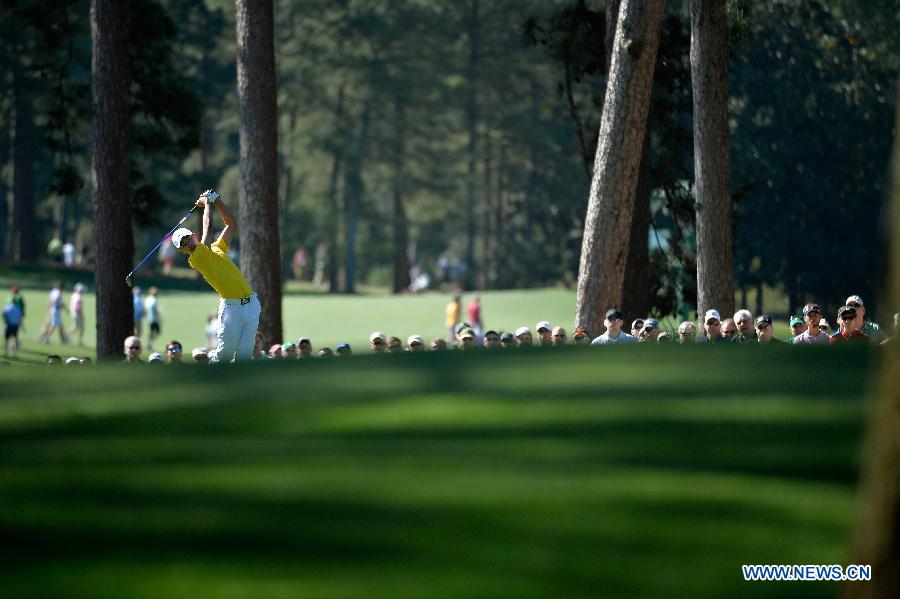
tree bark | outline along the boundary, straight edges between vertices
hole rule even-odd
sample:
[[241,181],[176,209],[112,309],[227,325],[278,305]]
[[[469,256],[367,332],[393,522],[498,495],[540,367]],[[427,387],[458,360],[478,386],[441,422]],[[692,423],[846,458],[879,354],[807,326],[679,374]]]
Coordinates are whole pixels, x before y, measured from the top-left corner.
[[397,95],[394,100],[395,135],[393,153],[393,240],[394,244],[393,267],[393,293],[403,293],[409,289],[410,281],[410,265],[408,251],[409,240],[408,221],[403,200],[404,188],[405,130],[406,120],[402,96]]
[[237,86],[239,106],[240,167],[239,208],[240,262],[242,271],[262,304],[259,329],[266,345],[282,341],[282,290],[279,233],[278,197],[276,80],[274,46],[274,13],[272,0],[236,0]]
[[624,0],[620,8],[594,166],[583,240],[577,294],[576,325],[597,331],[602,323],[605,309],[621,306],[628,249],[628,238],[631,228],[635,193],[637,186],[659,36],[659,29],[665,6],[665,0]]
[[345,191],[346,197],[346,256],[345,293],[351,294],[355,292],[356,264],[356,239],[358,227],[358,210],[364,192],[362,174],[363,166],[368,140],[370,103],[367,99],[363,109],[358,126],[357,137],[346,171]]
[[[842,595],[854,599],[882,598],[891,599],[900,596],[900,437],[897,433],[900,428],[900,344],[896,339],[885,348],[888,353],[883,357],[878,399],[871,416],[865,461],[860,488],[860,508],[857,517],[854,546],[851,563],[872,565],[872,581],[863,582],[849,582],[844,585]],[[893,177],[891,207],[892,232],[889,255],[890,269],[885,305],[896,306],[900,297],[900,173],[900,137],[895,137],[893,155]],[[895,121],[900,127],[900,110]]]
[[93,110],[92,147],[92,192],[94,207],[96,254],[96,334],[98,359],[110,359],[122,355],[123,340],[133,331],[133,311],[131,293],[124,280],[125,275],[131,270],[134,251],[129,173],[130,131],[129,82],[131,78],[128,41],[128,3],[117,0],[92,0],[90,12],[92,40],[92,90]]
[[723,314],[734,313],[733,252],[732,230],[733,210],[730,189],[730,167],[728,137],[727,92],[727,28],[725,3],[720,0],[691,0],[691,43],[690,54],[693,96],[694,153],[696,208],[698,314],[703,315],[707,309],[716,308]]
[[12,258],[16,262],[37,260],[38,250],[35,211],[35,158],[36,150],[35,141],[37,136],[34,120],[34,114],[29,95],[27,78],[22,67],[16,63],[13,70],[15,118],[13,154],[13,189],[12,238]]

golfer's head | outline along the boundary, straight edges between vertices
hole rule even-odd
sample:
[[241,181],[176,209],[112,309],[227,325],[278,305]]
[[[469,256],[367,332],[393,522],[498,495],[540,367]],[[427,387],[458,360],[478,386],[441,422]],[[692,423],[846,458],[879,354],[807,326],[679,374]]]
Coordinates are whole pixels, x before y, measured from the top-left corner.
[[173,245],[177,248],[178,252],[184,254],[191,254],[196,247],[198,242],[194,234],[189,229],[183,228],[179,228],[173,233],[172,238]]

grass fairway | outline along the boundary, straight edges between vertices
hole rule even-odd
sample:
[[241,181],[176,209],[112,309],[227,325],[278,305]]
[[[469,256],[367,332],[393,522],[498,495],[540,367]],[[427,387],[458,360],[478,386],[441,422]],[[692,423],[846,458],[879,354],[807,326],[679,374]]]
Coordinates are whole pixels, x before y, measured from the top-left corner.
[[833,596],[837,587],[826,583],[744,583],[740,567],[744,563],[846,564],[872,355],[849,348],[683,348],[635,346],[595,351],[586,348],[360,357],[343,362],[275,363],[226,368],[25,368],[5,370],[0,391],[0,530],[6,550],[0,587],[2,597],[261,597],[626,597]]

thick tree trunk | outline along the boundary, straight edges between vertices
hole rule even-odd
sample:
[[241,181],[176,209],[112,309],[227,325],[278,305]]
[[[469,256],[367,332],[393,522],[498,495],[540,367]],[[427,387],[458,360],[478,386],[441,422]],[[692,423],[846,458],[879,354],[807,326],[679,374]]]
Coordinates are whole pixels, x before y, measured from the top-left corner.
[[398,95],[394,101],[395,135],[393,153],[393,241],[394,245],[393,260],[393,293],[403,293],[409,289],[410,281],[410,265],[408,251],[409,240],[408,221],[403,200],[404,188],[405,130],[406,117],[404,112],[403,99]]
[[[897,433],[900,428],[900,344],[896,339],[885,348],[886,354],[881,361],[882,369],[878,400],[870,420],[866,460],[863,471],[853,553],[850,563],[872,565],[872,580],[867,582],[847,582],[842,590],[845,597],[856,599],[882,598],[891,599],[900,596],[900,437]],[[900,195],[900,137],[895,137],[893,156],[893,176],[891,210],[892,229],[889,260],[890,264],[889,282],[884,305],[896,306],[900,300]],[[900,128],[900,111],[897,111],[896,122]]]
[[[7,102],[3,102],[3,113],[0,119],[1,126],[0,131],[0,259],[5,258],[8,252],[9,196],[9,186],[4,173],[11,154],[12,137],[10,124],[12,119],[12,111]],[[4,75],[0,80],[7,81]]]
[[128,3],[117,0],[91,0],[93,126],[92,133],[92,193],[94,206],[96,254],[96,333],[98,358],[109,359],[122,355],[123,342],[133,329],[132,297],[124,278],[131,269],[134,252],[129,174],[130,131],[129,82],[131,78],[128,44]]
[[276,81],[272,0],[236,0],[237,86],[239,105],[240,164],[239,213],[240,257],[241,269],[262,304],[259,329],[266,345],[282,341],[282,292],[278,206],[277,133]]
[[15,133],[13,152],[13,203],[12,226],[12,257],[14,261],[34,261],[38,255],[38,249],[35,210],[35,160],[36,149],[35,142],[37,137],[31,98],[28,93],[27,79],[21,66],[15,65],[13,72],[14,79]]
[[369,101],[366,101],[360,118],[355,145],[350,162],[347,166],[345,186],[346,202],[346,240],[345,244],[346,254],[345,293],[351,294],[355,292],[356,264],[356,238],[358,230],[358,210],[364,192],[362,174],[364,161],[368,140],[369,116],[370,106]]
[[463,283],[464,288],[471,289],[475,280],[475,242],[477,234],[476,209],[477,165],[478,87],[478,70],[480,47],[480,7],[479,0],[470,0],[467,4],[468,11],[467,20],[468,55],[467,76],[466,125],[468,137],[466,189],[466,230],[465,260],[467,268]]
[[733,210],[730,189],[730,167],[728,137],[727,92],[727,37],[725,3],[720,0],[691,0],[691,45],[690,54],[693,95],[694,151],[696,207],[698,313],[702,315],[707,309],[716,308],[723,314],[734,313],[733,255],[732,228]]
[[634,203],[646,127],[654,69],[659,40],[659,28],[665,7],[665,0],[626,0],[621,4],[603,110],[584,232],[578,282],[576,324],[594,331],[599,330],[606,309],[621,306]]

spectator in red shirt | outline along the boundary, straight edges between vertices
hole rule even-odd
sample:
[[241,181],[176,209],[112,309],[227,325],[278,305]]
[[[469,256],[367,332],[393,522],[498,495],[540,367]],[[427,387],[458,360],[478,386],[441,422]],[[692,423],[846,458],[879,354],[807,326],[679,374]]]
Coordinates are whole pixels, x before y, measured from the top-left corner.
[[855,322],[857,317],[856,308],[844,305],[838,312],[838,321],[840,329],[837,334],[829,338],[828,345],[843,344],[841,343],[860,342],[865,343],[869,341],[869,337],[856,328]]

